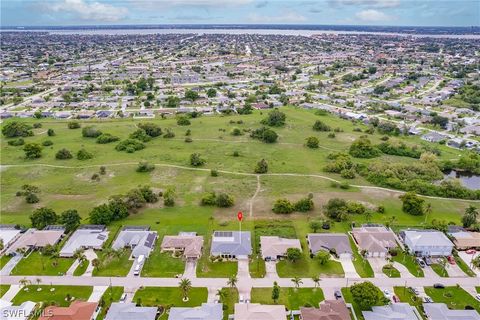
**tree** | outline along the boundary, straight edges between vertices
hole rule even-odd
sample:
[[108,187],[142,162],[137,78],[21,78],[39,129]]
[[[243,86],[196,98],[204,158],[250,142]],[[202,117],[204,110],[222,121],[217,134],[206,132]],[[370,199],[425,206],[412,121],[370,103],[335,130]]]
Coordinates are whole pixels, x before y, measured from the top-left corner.
[[324,265],[330,260],[331,256],[332,255],[328,252],[323,250],[319,250],[315,256],[316,260],[322,265]]
[[317,131],[321,131],[326,132],[331,131],[331,127],[327,125],[321,121],[317,119],[312,127],[313,130]]
[[291,280],[294,284],[295,288],[298,289],[303,282],[301,279],[302,278],[296,277],[292,278]]
[[235,288],[238,281],[237,277],[234,275],[233,275],[228,279],[227,284],[231,289]]
[[413,192],[408,192],[398,197],[402,202],[402,211],[409,214],[416,216],[420,216],[424,214],[425,213],[424,206],[425,200],[421,198]]
[[143,142],[147,142],[151,140],[151,138],[145,131],[145,130],[139,128],[139,129],[136,130],[129,135],[129,139],[135,139]]
[[96,142],[96,143],[101,144],[105,144],[117,141],[121,138],[114,136],[108,133],[104,133],[97,137]]
[[162,135],[162,131],[161,127],[153,123],[139,123],[138,126],[139,128],[143,129],[146,133],[148,135],[151,137],[157,137]]
[[65,211],[61,213],[59,220],[59,222],[65,226],[66,230],[67,233],[74,230],[75,229],[80,225],[81,218],[77,211],[78,210],[72,209]]
[[320,282],[321,282],[321,280],[319,276],[313,276],[312,279],[313,283],[314,281],[315,287],[316,288],[318,287]]
[[206,160],[202,158],[201,157],[199,153],[192,153],[190,157],[190,164],[195,167],[201,166],[205,164],[206,162]]
[[462,223],[465,228],[469,228],[470,227],[477,222],[477,218],[479,214],[478,209],[472,205],[468,205],[470,206],[465,209],[465,212],[462,218]]
[[268,164],[266,160],[265,159],[261,159],[257,164],[254,170],[255,173],[259,174],[263,174],[268,172]]
[[184,278],[180,280],[179,287],[182,292],[182,297],[183,302],[187,302],[189,300],[188,296],[189,292],[192,287],[190,279]]
[[50,129],[47,130],[47,135],[50,136],[55,136],[56,134],[54,130],[50,128]]
[[336,221],[342,221],[346,220],[348,212],[347,211],[347,202],[343,199],[335,198],[331,198],[324,207],[325,214],[330,218],[335,220]]
[[311,136],[306,139],[306,144],[305,144],[308,148],[315,149],[319,147],[319,139],[317,137]]
[[94,258],[91,262],[93,267],[98,270],[100,268],[100,264],[101,264],[99,259],[98,258]]
[[377,305],[380,301],[380,293],[378,288],[370,282],[366,281],[368,282],[357,283],[351,286],[350,289],[351,294],[354,301],[356,303],[360,306],[361,310],[365,310],[369,309],[373,306]]
[[313,210],[314,206],[313,200],[309,197],[308,197],[298,200],[294,205],[294,211],[301,212],[305,212]]
[[63,149],[58,150],[55,156],[56,159],[60,160],[64,160],[71,159],[73,157],[70,151],[65,148],[61,148]]
[[377,157],[379,156],[381,152],[380,151],[377,147],[373,146],[371,142],[366,136],[362,136],[355,140],[350,147],[349,150],[350,155],[351,155],[356,158],[372,158]]
[[292,262],[294,263],[301,259],[302,255],[302,253],[300,249],[298,248],[288,248],[286,254],[287,259]]
[[250,135],[251,138],[257,139],[265,143],[274,143],[277,141],[278,137],[277,133],[269,128],[263,127],[262,128],[256,129],[251,132]]
[[140,161],[138,165],[136,171],[137,172],[150,172],[154,170],[155,169],[155,165],[153,164],[151,164],[145,161]]
[[39,144],[35,143],[29,143],[24,145],[23,149],[25,153],[25,157],[28,159],[36,159],[41,157],[42,155],[41,150],[42,152],[42,148]]
[[281,214],[288,214],[293,212],[294,211],[294,207],[292,203],[287,199],[283,198],[279,199],[277,199],[274,204],[272,210],[274,213]]
[[18,137],[24,137],[33,136],[33,132],[31,126],[28,125],[24,123],[15,121],[13,121],[5,124],[2,128],[2,133],[5,137],[9,138]]
[[261,122],[262,124],[275,127],[279,127],[284,126],[286,118],[286,114],[282,112],[277,109],[276,109],[268,113],[267,118],[263,119]]
[[213,88],[209,88],[207,91],[207,96],[210,98],[212,98],[216,96],[217,95],[217,91]]
[[191,124],[190,120],[185,116],[181,116],[179,117],[178,117],[177,121],[177,125],[183,126],[187,126]]
[[280,288],[277,282],[275,281],[273,285],[272,294],[272,300],[273,300],[276,305],[280,296]]
[[92,210],[89,214],[89,219],[91,224],[106,225],[108,225],[112,220],[112,213],[108,205],[107,204],[103,204],[93,208]]
[[191,90],[187,90],[185,93],[185,99],[192,101],[194,101],[198,99],[199,98],[199,94],[195,91]]
[[69,129],[77,129],[81,127],[80,123],[76,121],[72,121],[70,122],[69,122],[67,126],[68,126]]
[[179,98],[175,96],[169,96],[166,101],[166,107],[169,108],[178,108],[178,107],[180,103],[180,98]]
[[93,154],[92,153],[87,151],[88,150],[81,148],[77,153],[77,159],[80,160],[88,160],[93,158]]
[[165,192],[163,193],[164,205],[169,207],[173,207],[175,204],[175,190],[172,188],[167,188]]
[[82,136],[88,138],[95,138],[99,137],[102,133],[100,130],[93,126],[87,126],[82,129]]
[[234,198],[230,195],[226,193],[219,193],[216,197],[215,204],[219,207],[225,208],[230,207],[234,205]]
[[477,255],[476,257],[472,259],[471,263],[474,268],[476,269],[480,269],[480,255]]
[[58,217],[54,210],[49,208],[43,207],[38,209],[37,209],[30,215],[30,219],[32,224],[32,227],[40,230],[45,228],[46,226],[55,224],[58,220]]
[[40,200],[38,196],[35,193],[31,192],[27,192],[26,195],[25,199],[27,203],[31,204],[38,203]]
[[309,224],[310,229],[312,229],[313,233],[315,233],[320,229],[321,229],[323,224],[321,223],[323,222],[317,221],[311,221]]

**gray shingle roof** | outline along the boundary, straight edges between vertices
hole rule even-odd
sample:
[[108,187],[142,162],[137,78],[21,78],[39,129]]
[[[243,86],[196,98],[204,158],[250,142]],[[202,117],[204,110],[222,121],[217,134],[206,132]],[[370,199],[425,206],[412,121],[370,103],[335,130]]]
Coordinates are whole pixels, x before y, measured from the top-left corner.
[[252,253],[251,240],[251,235],[249,231],[245,231],[241,232],[237,231],[215,231],[212,238],[211,251],[211,255],[234,255],[236,256],[249,255]]

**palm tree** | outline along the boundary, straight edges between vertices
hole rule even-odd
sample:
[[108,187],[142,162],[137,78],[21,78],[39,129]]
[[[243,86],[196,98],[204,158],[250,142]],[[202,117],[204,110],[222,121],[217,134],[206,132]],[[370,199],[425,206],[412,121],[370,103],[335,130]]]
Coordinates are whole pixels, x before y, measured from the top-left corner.
[[38,287],[42,281],[41,278],[36,278],[36,283]]
[[60,256],[58,251],[54,251],[56,252],[53,252],[51,257],[53,260],[52,265],[55,267],[59,266],[58,265],[58,260]]
[[313,283],[314,281],[315,287],[316,288],[318,287],[321,280],[319,276],[315,276],[313,277],[312,278]]
[[24,287],[28,285],[30,282],[30,281],[25,278],[24,278],[20,280],[19,281],[20,285]]
[[227,283],[227,285],[229,285],[231,289],[235,288],[238,281],[237,277],[234,275],[232,275],[229,279]]
[[216,294],[219,298],[220,303],[221,302],[224,302],[227,297],[227,292],[224,290],[221,289],[217,290]]
[[97,258],[96,258],[91,261],[93,262],[91,262],[93,267],[99,269],[100,265],[100,260]]
[[303,282],[301,279],[302,278],[296,277],[292,278],[291,280],[294,284],[296,289],[297,289],[301,286],[299,285],[304,283]]
[[182,278],[179,284],[179,287],[182,292],[183,297],[182,301],[186,302],[189,300],[188,295],[189,292],[192,286],[191,287],[191,282],[189,279],[185,278],[183,280]]
[[432,210],[432,206],[431,203],[429,203],[426,205],[425,212],[425,220],[424,222],[426,225],[427,221],[428,215],[431,214]]

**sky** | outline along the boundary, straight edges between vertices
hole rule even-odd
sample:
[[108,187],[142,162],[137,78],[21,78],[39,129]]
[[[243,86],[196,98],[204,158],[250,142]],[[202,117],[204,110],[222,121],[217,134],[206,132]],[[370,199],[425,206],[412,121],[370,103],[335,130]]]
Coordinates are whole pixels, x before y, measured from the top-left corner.
[[480,26],[480,0],[0,0],[1,18],[1,26],[39,26],[84,25],[133,24],[293,24],[360,25],[417,26]]

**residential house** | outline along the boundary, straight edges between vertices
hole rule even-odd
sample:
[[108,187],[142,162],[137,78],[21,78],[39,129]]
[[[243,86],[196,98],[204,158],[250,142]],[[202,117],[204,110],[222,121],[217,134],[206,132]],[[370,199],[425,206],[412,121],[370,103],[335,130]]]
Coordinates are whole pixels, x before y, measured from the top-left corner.
[[79,227],[70,237],[62,248],[59,253],[61,257],[72,257],[77,250],[82,249],[94,249],[98,250],[102,249],[103,244],[108,238],[109,233],[106,229],[104,225],[85,225]]
[[480,248],[480,232],[473,232],[467,231],[460,227],[455,228],[449,228],[447,234],[452,238],[456,248],[460,250],[464,250],[472,248]]
[[400,236],[411,253],[417,256],[447,256],[451,255],[454,245],[448,238],[444,233],[436,230],[404,230],[400,232]]
[[118,250],[127,247],[132,249],[132,257],[136,258],[143,254],[144,257],[148,257],[153,249],[155,242],[157,238],[157,231],[150,231],[150,227],[146,226],[124,226],[118,235],[112,246],[113,250]]
[[384,257],[388,254],[389,249],[397,247],[396,237],[394,233],[389,229],[385,227],[380,225],[370,226],[365,226],[360,227],[356,228],[353,228],[352,233],[353,238],[360,250],[365,250],[367,255],[371,257]]
[[340,257],[347,258],[352,258],[352,251],[349,240],[348,235],[339,233],[311,233],[307,235],[307,242],[309,246],[311,254],[315,254],[320,251],[324,251],[333,252]]
[[172,307],[169,312],[168,320],[223,320],[223,305],[220,303],[204,303],[199,307]]
[[252,253],[251,238],[251,233],[248,231],[239,232],[241,231],[215,231],[212,237],[211,250],[211,256],[221,256],[225,258],[246,258]]
[[18,306],[12,306],[13,303],[2,299],[0,299],[0,320],[25,320],[29,319],[36,307],[37,303],[29,301],[24,302]]
[[5,254],[11,254],[16,252],[20,249],[25,249],[27,250],[32,249],[43,248],[48,245],[54,245],[58,243],[62,238],[64,234],[64,228],[52,229],[47,228],[43,230],[38,230],[34,228],[29,229],[24,233],[19,236],[16,241],[15,241],[6,249]]
[[301,319],[304,320],[351,320],[350,312],[343,300],[326,300],[320,303],[318,310],[317,308],[303,307],[300,308]]
[[158,309],[155,307],[139,307],[134,303],[112,303],[106,315],[105,320],[129,320],[133,319],[138,320],[155,320],[156,318]]
[[376,306],[372,307],[372,311],[362,311],[365,320],[422,320],[422,318],[415,308],[411,306],[407,303],[395,303],[384,306]]
[[284,305],[264,305],[253,303],[236,303],[234,307],[234,320],[286,320],[287,316],[287,313]]
[[1,253],[2,253],[8,249],[10,245],[12,245],[18,238],[21,234],[21,230],[20,229],[16,229],[14,225],[0,225],[0,238],[3,244],[4,248],[0,252]]
[[162,252],[167,251],[182,252],[184,257],[188,259],[197,259],[201,257],[203,244],[204,241],[202,236],[199,236],[195,233],[180,232],[178,236],[164,236],[161,246]]
[[292,239],[282,238],[275,236],[260,236],[260,246],[263,260],[276,260],[286,256],[287,249],[292,248],[302,249],[299,239]]
[[77,300],[72,302],[69,307],[48,306],[44,310],[38,320],[94,320],[98,314],[97,303],[95,302],[86,302]]
[[475,310],[453,310],[449,309],[447,305],[443,303],[424,303],[423,305],[424,311],[428,318],[434,320],[480,320],[480,314]]
[[435,132],[431,131],[421,136],[421,139],[430,142],[437,143],[448,139],[448,136]]

